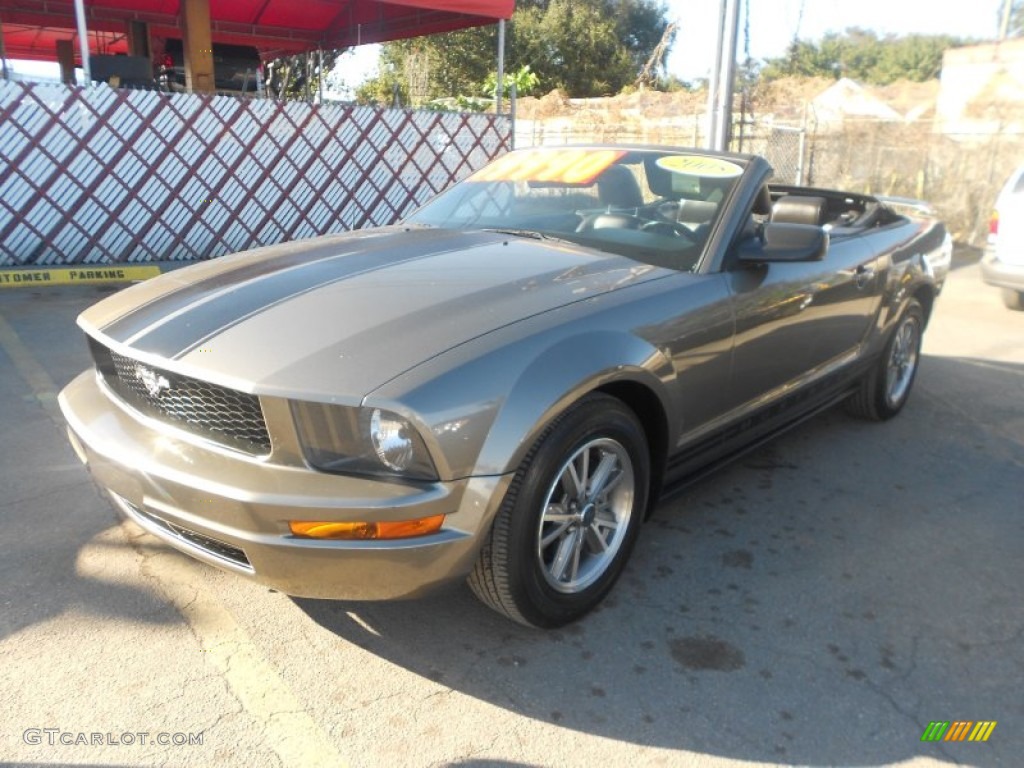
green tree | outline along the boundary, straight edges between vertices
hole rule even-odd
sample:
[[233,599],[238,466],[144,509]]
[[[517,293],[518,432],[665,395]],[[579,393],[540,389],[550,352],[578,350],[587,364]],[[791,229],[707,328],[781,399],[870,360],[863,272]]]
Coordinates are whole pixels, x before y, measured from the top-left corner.
[[621,43],[625,46],[634,65],[634,77],[646,63],[652,53],[661,40],[668,23],[666,17],[666,9],[663,5],[645,0],[619,0],[619,2],[607,4],[616,19],[616,33]]
[[[535,31],[548,53],[548,60],[538,60],[535,68],[542,81],[577,97],[603,96],[618,92],[624,86],[633,82],[639,68],[634,63],[629,49],[619,38],[619,20],[610,12],[608,5],[600,0],[552,0]],[[517,34],[517,42],[523,36]]]
[[[660,40],[666,25],[665,10],[658,0],[521,0],[507,29],[505,70],[515,72],[528,65],[545,89],[561,88],[573,96],[584,97],[615,93],[631,83]],[[392,43],[383,46],[379,77],[360,88],[359,100],[389,104],[397,93],[404,104],[420,105],[438,98],[475,94],[496,67],[497,37],[496,25]]]
[[[529,95],[540,85],[540,78],[532,71],[529,65],[525,65],[515,72],[505,73],[503,80],[503,92],[508,95],[514,85],[517,95]],[[492,97],[496,96],[498,78],[496,72],[491,72],[486,78],[483,85],[482,92]]]
[[475,94],[479,92],[480,85],[496,67],[497,35],[496,26],[492,25],[427,37],[413,38],[382,45],[378,76],[364,84],[357,90],[357,100],[366,103],[390,104],[396,100],[403,105],[420,106],[439,97]]
[[962,40],[948,36],[934,36],[914,35],[904,37],[888,36],[880,38],[872,31],[852,27],[841,34],[829,33],[817,43],[805,40],[794,40],[785,56],[767,60],[761,74],[769,80],[785,76],[849,77],[856,80],[873,84],[887,84],[900,79],[907,79],[920,82],[936,78],[940,73],[943,54],[946,49],[965,44]]
[[901,79],[905,79],[921,82],[937,78],[941,71],[944,50],[952,46],[954,41],[948,37],[913,35],[900,40],[899,44],[885,47],[879,60],[871,72],[870,82],[885,84]]

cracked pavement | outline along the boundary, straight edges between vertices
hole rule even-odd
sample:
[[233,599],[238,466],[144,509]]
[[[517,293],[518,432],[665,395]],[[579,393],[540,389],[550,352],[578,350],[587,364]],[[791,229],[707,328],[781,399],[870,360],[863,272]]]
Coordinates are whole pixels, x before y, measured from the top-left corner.
[[[997,291],[982,284],[976,266],[960,258],[926,335],[922,365],[910,403],[901,417],[882,425],[860,423],[837,410],[822,415],[660,505],[642,532],[632,563],[602,608],[582,622],[553,632],[528,631],[487,611],[461,585],[415,603],[359,604],[294,599],[186,559],[120,518],[97,492],[53,418],[46,380],[58,388],[89,363],[85,346],[73,328],[74,315],[102,294],[96,287],[0,292],[0,314],[23,345],[20,365],[0,347],[0,435],[0,523],[0,761],[5,764],[184,765],[508,766],[931,765],[1018,766],[1024,743],[1024,603],[1019,594],[1024,578],[1024,314],[1004,310]],[[27,728],[58,728],[67,733],[202,733],[202,745],[32,745],[22,737]],[[920,735],[931,720],[997,720],[988,743],[923,743]]]

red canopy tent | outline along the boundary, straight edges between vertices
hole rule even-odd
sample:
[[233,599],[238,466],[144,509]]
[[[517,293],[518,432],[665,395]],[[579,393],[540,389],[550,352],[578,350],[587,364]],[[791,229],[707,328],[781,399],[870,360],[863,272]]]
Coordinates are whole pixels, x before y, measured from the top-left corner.
[[[494,23],[511,17],[515,0],[299,0],[209,0],[213,42],[255,46],[264,59],[321,49],[333,49],[432,34]],[[0,17],[6,58],[56,60],[56,41],[74,39],[78,51],[74,2],[69,0],[0,0]],[[152,38],[181,38],[181,0],[84,0],[85,20],[88,30],[90,50],[96,53],[123,53],[127,51],[126,26],[133,21],[148,23]]]

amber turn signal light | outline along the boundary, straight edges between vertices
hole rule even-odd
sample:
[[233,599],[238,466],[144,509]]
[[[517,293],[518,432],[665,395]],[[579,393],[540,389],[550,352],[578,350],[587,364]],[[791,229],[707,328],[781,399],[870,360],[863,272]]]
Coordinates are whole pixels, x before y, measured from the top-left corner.
[[409,538],[427,535],[439,531],[445,516],[441,514],[422,518],[403,521],[369,522],[289,521],[291,534],[305,538],[337,540],[380,540]]

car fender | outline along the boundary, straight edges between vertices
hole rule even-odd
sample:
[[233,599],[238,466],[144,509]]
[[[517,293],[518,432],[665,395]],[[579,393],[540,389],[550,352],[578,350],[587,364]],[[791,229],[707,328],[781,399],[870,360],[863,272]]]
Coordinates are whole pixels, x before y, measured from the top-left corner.
[[944,246],[946,232],[941,223],[930,220],[919,220],[871,237],[881,240],[874,245],[878,250],[885,282],[882,287],[882,301],[875,319],[873,331],[866,343],[865,357],[872,357],[883,350],[892,331],[911,299],[917,299],[924,309],[926,324],[940,288],[932,261],[935,250]]
[[640,338],[624,332],[594,331],[563,339],[546,349],[531,362],[512,385],[482,447],[474,474],[488,474],[512,472],[518,468],[535,442],[558,417],[588,393],[613,383],[628,382],[645,387],[658,401],[660,412],[667,416],[675,410],[667,391],[667,382],[675,375],[672,364],[661,351]]
[[884,294],[882,310],[879,314],[877,344],[883,347],[892,330],[904,312],[911,299],[917,298],[925,309],[925,320],[927,324],[937,291],[937,287],[931,267],[924,253],[915,253],[911,258],[894,261],[893,267],[889,272],[890,277]]
[[586,393],[615,382],[631,382],[647,388],[657,397],[661,410],[667,414],[673,411],[665,383],[675,375],[670,360],[657,348],[627,331],[603,329],[572,330],[572,326],[562,326],[555,331],[521,339],[474,354],[475,343],[452,351],[413,370],[373,392],[364,401],[364,406],[386,408],[407,417],[422,434],[442,480],[510,473],[517,468],[536,439],[552,421]]

